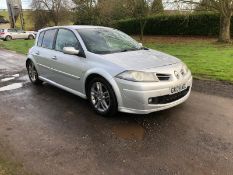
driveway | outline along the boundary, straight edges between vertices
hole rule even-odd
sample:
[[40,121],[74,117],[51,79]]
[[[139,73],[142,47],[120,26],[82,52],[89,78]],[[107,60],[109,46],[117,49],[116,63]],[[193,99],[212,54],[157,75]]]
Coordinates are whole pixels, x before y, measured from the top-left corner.
[[[212,93],[207,94],[196,90],[202,83],[196,80],[198,87],[194,89],[189,100],[183,104],[172,109],[143,116],[119,113],[115,118],[105,118],[98,116],[91,110],[86,101],[76,96],[47,84],[37,87],[30,84],[24,66],[26,56],[7,51],[0,50],[0,147],[6,148],[11,154],[11,158],[20,162],[27,171],[33,174],[46,175],[74,175],[83,174],[87,175],[102,174],[110,175],[139,174],[159,174],[163,175],[170,174],[233,174],[233,99],[219,95],[215,95],[212,86],[206,86]],[[228,91],[233,93],[232,86],[224,85]]]

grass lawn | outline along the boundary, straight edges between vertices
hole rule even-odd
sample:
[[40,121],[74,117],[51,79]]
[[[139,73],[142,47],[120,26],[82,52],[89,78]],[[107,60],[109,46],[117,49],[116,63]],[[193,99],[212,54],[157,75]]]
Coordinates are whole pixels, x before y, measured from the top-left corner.
[[28,53],[29,48],[31,48],[35,41],[36,40],[13,40],[11,41],[0,41],[0,48],[4,48],[6,49],[15,51],[19,53],[26,54]]
[[10,162],[7,158],[6,160],[6,155],[3,155],[1,152],[0,155],[0,175],[29,175],[29,173],[28,173],[23,170],[23,166],[21,164],[11,161]]
[[18,175],[20,171],[19,172],[18,166],[14,167],[16,166],[12,164],[4,160],[3,161],[0,157],[0,175]]
[[233,83],[233,45],[227,45],[216,43],[215,39],[190,38],[164,37],[145,37],[145,46],[154,49],[165,52],[177,57],[186,63],[191,70],[193,74],[196,78],[205,78],[219,80],[227,81]]
[[[170,54],[179,58],[186,63],[191,70],[193,74],[196,78],[205,78],[225,81],[233,83],[233,45],[218,44],[215,39],[202,38],[178,37],[151,37],[147,36],[145,39],[144,45],[150,48],[165,52]],[[27,54],[28,50],[33,44],[35,40],[14,40],[16,41],[4,42],[0,42],[0,48],[5,48],[10,50],[14,50],[20,53]]]

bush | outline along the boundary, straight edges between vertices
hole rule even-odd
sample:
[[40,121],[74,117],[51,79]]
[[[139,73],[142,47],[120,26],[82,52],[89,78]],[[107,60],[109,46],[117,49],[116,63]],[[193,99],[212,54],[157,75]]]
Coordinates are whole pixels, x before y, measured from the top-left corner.
[[[219,14],[209,13],[201,13],[201,14],[179,15],[160,15],[152,16],[147,18],[147,23],[144,32],[145,35],[188,35],[211,36],[217,36],[219,32],[220,18]],[[140,34],[140,28],[139,21],[136,19],[125,19],[127,20],[122,20],[114,22],[114,27],[125,32],[129,34],[134,35]],[[233,30],[231,30],[232,35],[233,34]]]

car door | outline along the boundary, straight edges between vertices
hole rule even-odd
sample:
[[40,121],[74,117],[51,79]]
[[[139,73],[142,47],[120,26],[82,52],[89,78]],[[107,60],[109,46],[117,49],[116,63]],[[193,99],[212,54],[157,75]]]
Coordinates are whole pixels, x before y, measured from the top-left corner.
[[28,35],[25,31],[21,30],[17,30],[18,39],[27,39],[28,37]]
[[61,28],[58,32],[55,44],[55,48],[56,52],[53,56],[54,56],[53,67],[55,71],[56,69],[56,75],[54,81],[64,86],[79,92],[82,92],[82,87],[83,87],[81,83],[83,73],[85,58],[81,56],[75,55],[64,54],[63,52],[63,48],[66,47],[73,47],[83,53],[83,50],[79,42],[79,41],[75,35],[71,30]]
[[57,30],[58,29],[50,29],[43,32],[41,32],[38,38],[38,42],[36,47],[34,49],[33,54],[36,60],[36,63],[38,67],[39,75],[44,78],[54,81],[54,78],[56,73],[53,69],[54,60],[54,56],[56,52],[56,51],[52,50],[54,49],[54,42]]
[[10,36],[14,39],[18,39],[17,30],[15,29],[8,29],[8,32]]

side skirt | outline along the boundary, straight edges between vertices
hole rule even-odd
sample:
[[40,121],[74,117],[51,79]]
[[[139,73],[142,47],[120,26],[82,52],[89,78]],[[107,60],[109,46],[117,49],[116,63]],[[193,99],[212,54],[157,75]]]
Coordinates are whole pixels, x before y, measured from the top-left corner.
[[87,99],[86,95],[84,94],[69,88],[59,84],[55,82],[40,76],[39,75],[39,79],[40,79],[50,84],[62,89],[78,96],[84,99]]

